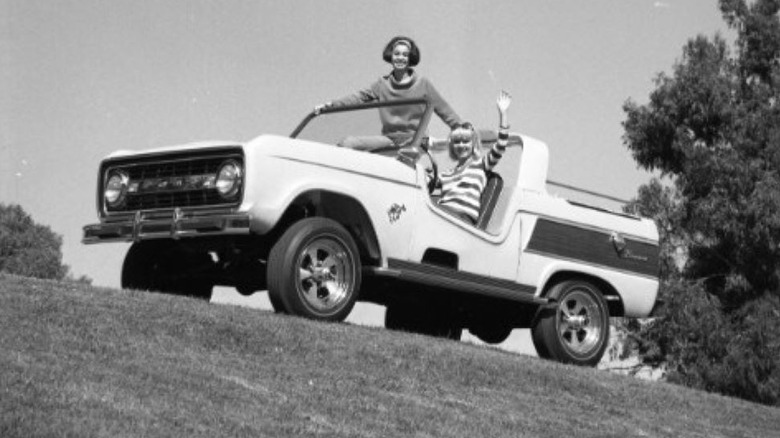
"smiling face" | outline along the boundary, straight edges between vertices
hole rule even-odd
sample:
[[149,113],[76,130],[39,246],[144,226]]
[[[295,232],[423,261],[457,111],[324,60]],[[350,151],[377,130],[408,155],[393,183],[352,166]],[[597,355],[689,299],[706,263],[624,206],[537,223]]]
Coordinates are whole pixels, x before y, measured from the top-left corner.
[[410,49],[408,45],[403,43],[399,43],[394,46],[391,57],[391,62],[395,70],[406,70],[409,66]]
[[473,152],[473,133],[470,129],[464,128],[458,128],[451,133],[450,138],[450,145],[452,157],[460,161],[467,159]]

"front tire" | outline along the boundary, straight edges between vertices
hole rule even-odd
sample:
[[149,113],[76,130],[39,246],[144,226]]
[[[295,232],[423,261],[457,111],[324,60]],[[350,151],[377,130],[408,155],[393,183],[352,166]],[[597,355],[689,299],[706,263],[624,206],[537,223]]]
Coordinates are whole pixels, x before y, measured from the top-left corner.
[[601,359],[607,347],[609,339],[609,314],[607,305],[599,289],[587,281],[581,280],[567,280],[554,285],[548,296],[557,301],[554,308],[543,309],[536,323],[532,328],[532,340],[540,357],[581,366],[596,366]]
[[153,291],[191,297],[209,301],[213,290],[213,282],[207,278],[203,278],[202,274],[213,268],[213,262],[207,253],[187,251],[176,242],[165,240],[153,240],[134,243],[128,251],[123,264],[121,276],[121,288]]
[[358,250],[351,236],[345,228],[333,220],[315,217],[301,220],[290,227],[273,247],[268,258],[268,289],[269,297],[276,311],[322,321],[343,321],[351,311],[357,299],[361,282],[361,268]]

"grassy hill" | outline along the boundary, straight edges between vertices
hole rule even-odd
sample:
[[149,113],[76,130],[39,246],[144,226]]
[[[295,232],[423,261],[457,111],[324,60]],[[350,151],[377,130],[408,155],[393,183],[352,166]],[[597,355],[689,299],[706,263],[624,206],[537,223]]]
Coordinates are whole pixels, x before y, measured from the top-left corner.
[[649,382],[596,370],[571,367],[480,346],[346,324],[324,324],[236,306],[215,305],[183,298],[132,291],[123,291],[0,275],[0,437],[66,436],[79,437],[199,436],[332,437],[516,437],[528,436],[636,437],[776,437],[780,426],[780,409],[659,383]]

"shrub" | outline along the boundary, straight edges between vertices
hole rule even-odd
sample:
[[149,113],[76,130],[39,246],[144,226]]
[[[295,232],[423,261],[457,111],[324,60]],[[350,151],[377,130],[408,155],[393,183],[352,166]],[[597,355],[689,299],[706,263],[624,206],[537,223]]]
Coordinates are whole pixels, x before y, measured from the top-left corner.
[[69,269],[62,262],[61,248],[62,244],[62,237],[52,231],[49,227],[36,224],[28,214],[18,205],[8,205],[0,204],[0,272],[46,279],[64,279]]
[[727,311],[716,297],[708,293],[698,282],[678,281],[669,286],[665,295],[668,301],[665,313],[653,323],[643,326],[640,335],[639,351],[645,362],[657,366],[665,363],[667,381],[771,405],[780,405],[780,300],[770,295],[763,296],[731,312]]

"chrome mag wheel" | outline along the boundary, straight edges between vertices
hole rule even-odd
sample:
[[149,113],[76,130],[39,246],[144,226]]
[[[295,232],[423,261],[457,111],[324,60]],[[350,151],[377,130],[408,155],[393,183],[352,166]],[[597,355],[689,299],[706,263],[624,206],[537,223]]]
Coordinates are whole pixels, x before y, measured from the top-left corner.
[[268,288],[269,297],[277,312],[306,317],[311,319],[329,321],[343,321],[354,306],[360,290],[361,278],[360,254],[350,233],[337,222],[327,218],[315,217],[301,220],[289,227],[271,249],[267,266]]
[[532,328],[532,340],[540,357],[581,366],[596,366],[604,354],[609,340],[609,311],[601,291],[592,283],[584,279],[569,279],[553,285],[546,296],[551,300],[552,306],[541,309],[539,315]]
[[575,290],[568,294],[565,301],[560,303],[558,310],[558,333],[565,347],[577,355],[585,355],[592,351],[602,341],[602,322],[604,317],[602,309],[591,294],[579,290]]
[[355,264],[346,248],[346,244],[334,236],[325,236],[312,241],[301,251],[297,261],[298,271],[297,290],[305,303],[318,313],[328,314],[342,306],[354,288],[355,278]]

